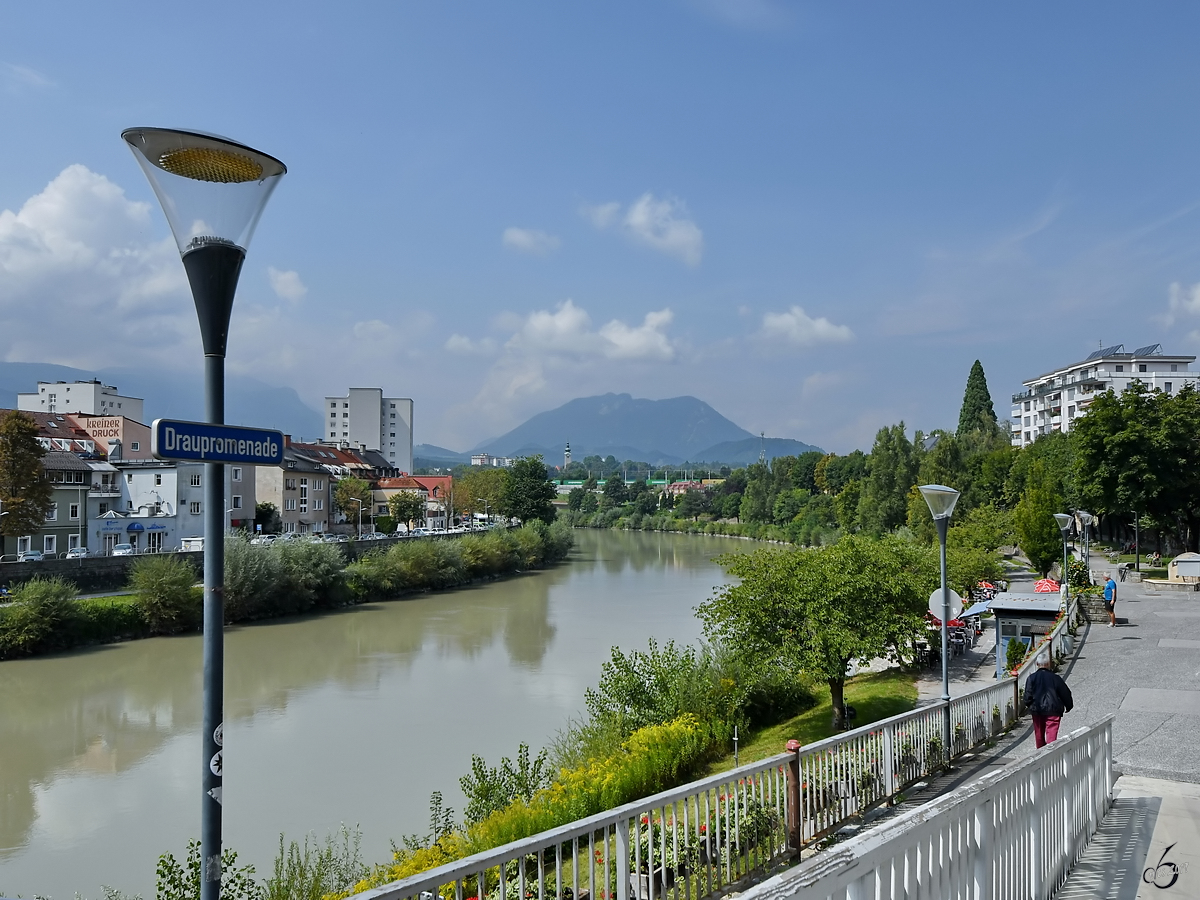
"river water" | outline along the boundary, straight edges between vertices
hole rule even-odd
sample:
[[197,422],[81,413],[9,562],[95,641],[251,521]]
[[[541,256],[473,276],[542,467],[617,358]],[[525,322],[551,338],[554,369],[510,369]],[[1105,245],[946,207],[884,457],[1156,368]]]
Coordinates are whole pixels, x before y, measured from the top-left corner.
[[[571,560],[554,568],[472,588],[226,630],[225,765],[225,842],[263,876],[269,872],[281,831],[291,840],[310,832],[322,838],[343,823],[361,826],[366,861],[387,861],[390,840],[428,829],[429,793],[440,789],[456,811],[464,808],[458,780],[477,753],[494,765],[524,740],[536,751],[583,708],[583,689],[595,683],[611,647],[644,648],[648,637],[692,643],[701,632],[693,611],[726,578],[712,557],[748,548],[745,542],[712,537],[579,530]],[[0,896],[99,897],[101,884],[154,897],[154,865],[160,852],[181,853],[199,830],[200,637],[189,635],[110,645],[59,656],[0,662]]]

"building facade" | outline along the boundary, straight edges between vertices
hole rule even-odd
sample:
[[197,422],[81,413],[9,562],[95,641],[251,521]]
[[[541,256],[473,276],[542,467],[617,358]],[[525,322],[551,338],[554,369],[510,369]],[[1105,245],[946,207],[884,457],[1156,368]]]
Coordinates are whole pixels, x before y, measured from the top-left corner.
[[283,463],[279,466],[254,466],[256,502],[273,503],[282,519],[282,533],[322,533],[330,530],[334,480],[327,469],[304,454],[296,452],[290,445],[285,447]]
[[1012,445],[1022,447],[1030,444],[1042,435],[1058,431],[1069,432],[1075,419],[1085,414],[1095,397],[1111,389],[1118,394],[1135,381],[1139,381],[1152,390],[1160,390],[1167,394],[1177,393],[1185,384],[1196,385],[1200,372],[1189,369],[1195,355],[1165,355],[1158,343],[1127,353],[1123,344],[1097,350],[1083,360],[1024,381],[1025,390],[1012,396]]
[[29,412],[56,413],[80,413],[103,416],[124,416],[139,422],[143,421],[143,399],[119,395],[116,387],[102,384],[99,380],[69,382],[39,382],[35,393],[18,393],[18,409]]
[[345,397],[326,397],[326,422],[323,440],[332,444],[346,444],[380,452],[392,467],[403,472],[411,472],[413,467],[413,443],[412,439],[413,401],[407,398],[386,398],[380,388],[350,388]]

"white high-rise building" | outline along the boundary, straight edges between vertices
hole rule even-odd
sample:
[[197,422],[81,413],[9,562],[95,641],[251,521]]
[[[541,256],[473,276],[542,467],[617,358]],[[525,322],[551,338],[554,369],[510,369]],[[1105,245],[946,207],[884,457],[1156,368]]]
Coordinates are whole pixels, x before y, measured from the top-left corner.
[[116,386],[103,385],[99,380],[69,382],[39,382],[35,393],[18,393],[18,409],[23,411],[61,414],[80,413],[98,416],[122,416],[143,423],[143,399],[118,395]]
[[1200,373],[1188,367],[1197,358],[1193,355],[1164,355],[1160,344],[1145,346],[1128,354],[1121,344],[1095,351],[1083,360],[1024,381],[1025,390],[1012,396],[1012,445],[1020,447],[1032,443],[1038,436],[1056,431],[1070,431],[1075,419],[1085,414],[1093,399],[1110,389],[1119,394],[1134,381],[1140,381],[1152,390],[1157,389],[1173,395],[1187,384],[1196,386]]
[[413,471],[413,441],[412,437],[413,401],[407,398],[386,398],[380,388],[350,388],[344,397],[326,397],[326,421],[323,440],[330,443],[345,443],[380,452],[392,466],[408,473]]

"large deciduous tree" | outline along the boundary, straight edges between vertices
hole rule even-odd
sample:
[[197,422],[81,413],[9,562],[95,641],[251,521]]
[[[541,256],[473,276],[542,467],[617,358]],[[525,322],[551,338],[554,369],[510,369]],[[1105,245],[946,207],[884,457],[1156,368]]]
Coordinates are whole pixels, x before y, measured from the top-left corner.
[[37,439],[38,427],[34,418],[14,409],[0,419],[0,511],[7,514],[0,517],[0,535],[15,536],[35,534],[42,528],[52,504],[52,487],[46,477],[42,461],[45,451]]
[[907,501],[909,488],[916,483],[916,464],[913,445],[906,436],[904,422],[879,430],[868,462],[868,474],[864,482],[859,517],[861,527],[869,533],[878,534],[891,531],[905,523],[907,516]]
[[392,495],[388,501],[389,510],[393,518],[398,522],[404,522],[409,530],[413,529],[415,523],[424,521],[426,517],[426,499],[424,493],[416,491],[402,490]]
[[976,360],[971,368],[965,388],[963,403],[961,407],[957,433],[960,437],[976,430],[992,430],[997,422],[997,417],[987,383],[985,373],[980,361]]
[[453,496],[453,503],[456,513],[494,512],[501,509],[509,476],[509,469],[488,467],[471,467],[454,477]]
[[556,514],[552,502],[557,495],[556,486],[548,480],[547,471],[541,455],[519,458],[510,469],[501,506],[505,513],[526,523],[539,519],[548,524],[554,521]]
[[734,650],[751,664],[789,666],[829,685],[836,727],[846,727],[844,690],[847,668],[852,660],[868,660],[897,653],[923,630],[922,616],[929,594],[939,579],[936,556],[932,549],[895,537],[876,538],[850,534],[831,546],[815,549],[760,549],[751,554],[730,554],[718,560],[739,582],[717,589],[712,598],[697,609],[708,636]]
[[1065,502],[1057,490],[1042,461],[1035,461],[1029,471],[1024,492],[1013,514],[1013,523],[1020,547],[1024,552],[1034,569],[1044,577],[1053,565],[1062,559],[1062,538],[1054,514],[1064,512]]
[[360,522],[360,502],[363,516],[369,516],[372,511],[372,494],[369,482],[352,476],[340,478],[334,489],[334,501],[336,506],[346,517],[347,521],[356,523]]

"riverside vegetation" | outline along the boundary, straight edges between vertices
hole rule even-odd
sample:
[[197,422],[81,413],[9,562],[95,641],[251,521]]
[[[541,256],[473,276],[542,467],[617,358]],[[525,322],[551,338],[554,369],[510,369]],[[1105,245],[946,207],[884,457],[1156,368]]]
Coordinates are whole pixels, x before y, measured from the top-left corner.
[[[232,535],[226,538],[225,617],[227,624],[291,615],[392,598],[419,591],[443,589],[539,567],[566,558],[574,540],[566,524],[549,525],[537,520],[514,531],[495,530],[454,539],[429,539],[398,543],[349,563],[336,545],[289,541],[264,547],[252,546],[246,537]],[[130,579],[131,596],[79,599],[74,584],[60,578],[34,578],[15,589],[10,606],[0,607],[0,660],[51,652],[84,645],[198,630],[201,624],[202,588],[196,584],[198,574],[186,559],[170,554],[144,556],[135,562]]]

